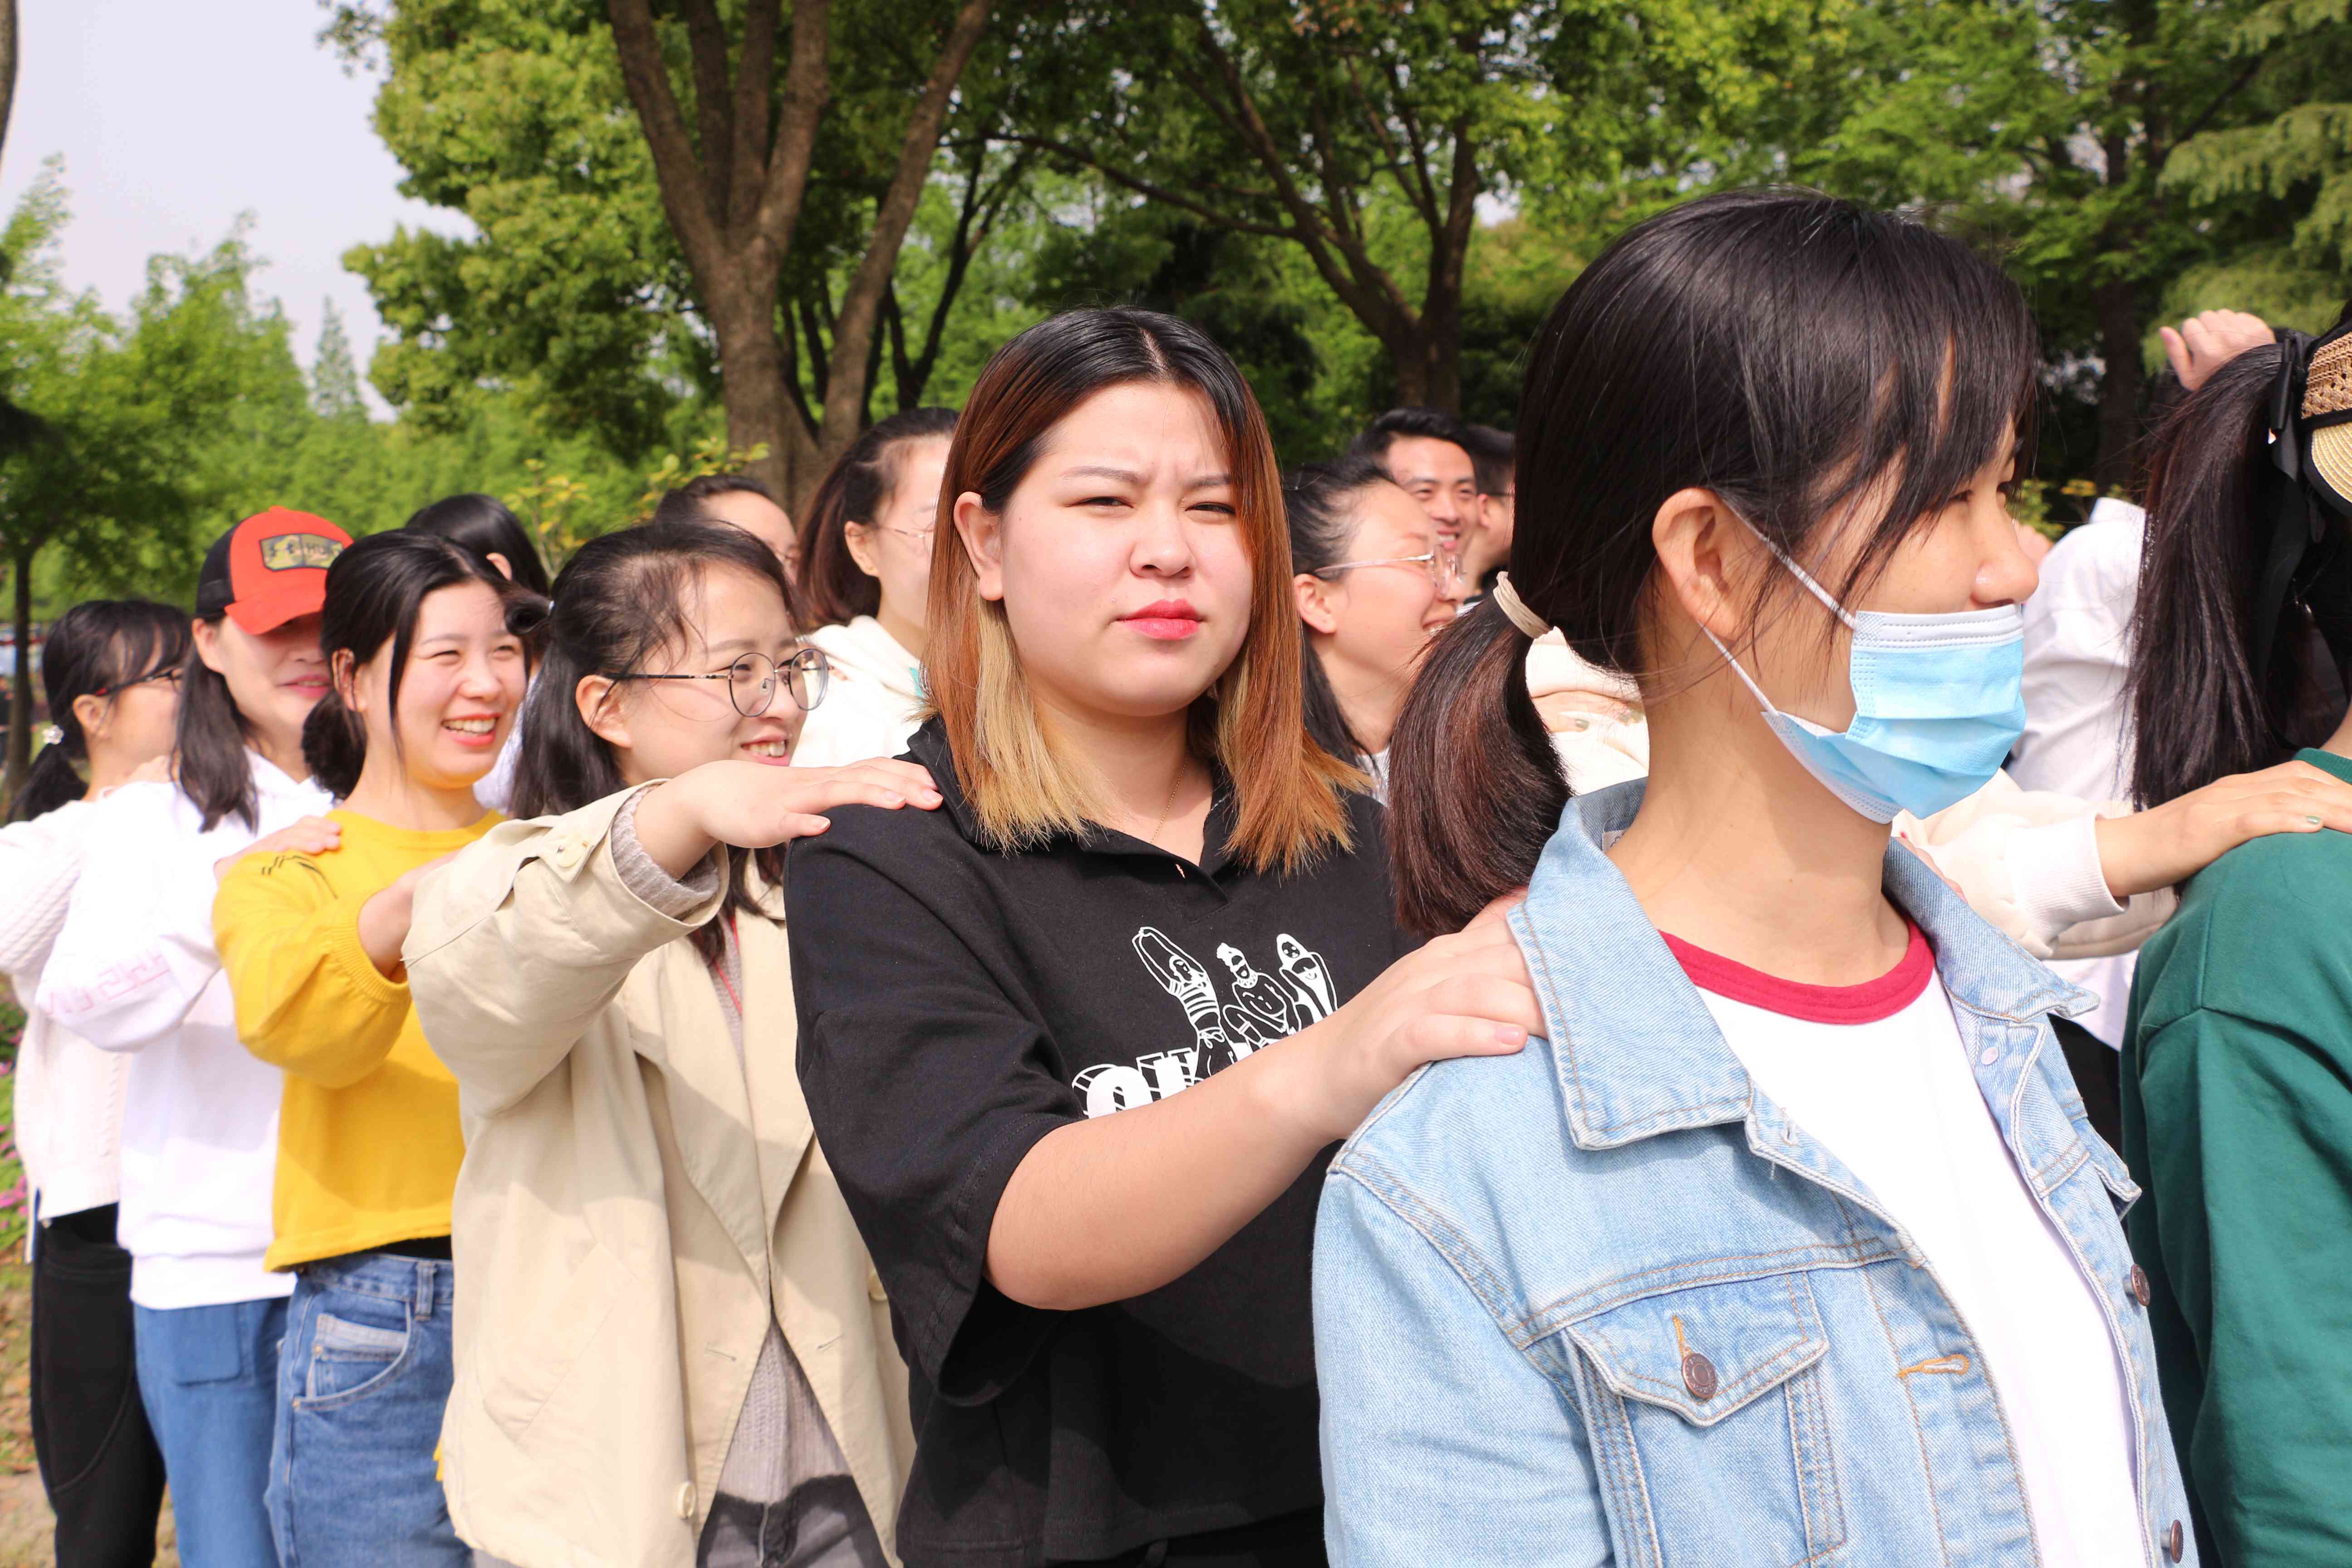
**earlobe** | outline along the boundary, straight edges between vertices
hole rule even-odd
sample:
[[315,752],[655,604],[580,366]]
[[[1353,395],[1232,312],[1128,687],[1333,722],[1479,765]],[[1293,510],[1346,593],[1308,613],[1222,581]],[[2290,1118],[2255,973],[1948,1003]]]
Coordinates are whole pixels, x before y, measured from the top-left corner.
[[956,498],[952,510],[953,523],[975,575],[977,591],[983,599],[998,601],[1003,597],[1003,576],[1001,562],[1002,518],[987,510],[977,492],[965,491]]
[[109,706],[107,699],[91,694],[86,694],[74,698],[69,706],[73,716],[83,734],[93,739],[102,738],[105,732]]
[[355,713],[365,712],[365,707],[359,699],[355,661],[350,649],[339,649],[331,656],[331,679],[334,691],[347,710]]
[[575,686],[574,697],[576,710],[590,731],[616,748],[626,750],[632,747],[628,727],[619,710],[620,704],[614,700],[618,687],[611,678],[601,675],[583,676]]
[[1745,544],[1754,542],[1714,492],[1693,488],[1677,491],[1662,503],[1653,521],[1653,540],[1663,591],[1683,615],[1727,643],[1735,641],[1743,627],[1735,579],[1743,577]]
[[879,578],[878,563],[871,529],[867,524],[853,521],[844,524],[843,534],[844,543],[858,569],[870,578]]
[[217,622],[198,618],[192,622],[192,641],[198,658],[206,668],[216,674],[223,673],[218,649],[219,626]]
[[1294,575],[1294,599],[1300,620],[1316,633],[1328,636],[1336,634],[1339,617],[1326,597],[1329,584],[1309,574],[1300,573]]

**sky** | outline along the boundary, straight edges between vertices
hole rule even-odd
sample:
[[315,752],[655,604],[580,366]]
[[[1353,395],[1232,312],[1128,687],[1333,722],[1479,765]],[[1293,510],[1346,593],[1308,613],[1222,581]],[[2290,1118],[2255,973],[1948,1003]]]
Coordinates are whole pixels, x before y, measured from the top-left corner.
[[252,215],[251,247],[268,264],[257,278],[257,291],[281,300],[300,360],[311,361],[326,300],[340,310],[362,366],[382,331],[362,279],[341,269],[341,255],[353,244],[383,238],[401,222],[463,234],[463,218],[399,195],[400,169],[370,125],[374,79],[346,74],[341,59],[316,39],[329,15],[316,0],[20,0],[20,73],[0,163],[0,203],[12,209],[51,154],[63,154],[71,219],[61,239],[62,274],[72,287],[95,289],[107,307],[121,311],[142,288],[150,255],[212,248],[243,213]]

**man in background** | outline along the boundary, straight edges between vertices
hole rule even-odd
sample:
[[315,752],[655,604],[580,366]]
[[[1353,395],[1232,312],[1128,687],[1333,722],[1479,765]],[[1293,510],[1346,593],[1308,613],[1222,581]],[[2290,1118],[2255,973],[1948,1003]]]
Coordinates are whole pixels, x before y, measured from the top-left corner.
[[1432,521],[1438,547],[1459,557],[1466,536],[1478,518],[1478,485],[1460,421],[1438,409],[1403,406],[1382,414],[1351,446],[1350,452],[1373,458],[1423,508]]
[[1461,431],[1462,442],[1472,460],[1477,493],[1475,526],[1465,532],[1462,554],[1464,578],[1481,594],[1491,589],[1494,575],[1507,566],[1515,521],[1515,443],[1511,434],[1486,425],[1465,425]]

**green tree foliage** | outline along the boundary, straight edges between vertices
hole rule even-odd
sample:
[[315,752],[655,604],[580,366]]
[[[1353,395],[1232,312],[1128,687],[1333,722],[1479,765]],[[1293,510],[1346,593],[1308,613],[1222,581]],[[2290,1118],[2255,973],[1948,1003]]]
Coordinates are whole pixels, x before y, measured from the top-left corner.
[[[898,385],[915,392],[940,350],[924,330],[935,301],[891,289],[900,238],[918,208],[942,119],[985,111],[985,91],[950,96],[987,8],[982,0],[849,0],[728,7],[688,0],[656,11],[636,0],[355,0],[338,8],[331,38],[386,71],[375,121],[406,174],[404,191],[467,217],[471,237],[407,230],[351,254],[397,340],[379,354],[373,377],[389,402],[444,424],[467,390],[493,384],[520,390],[551,431],[587,431],[626,462],[682,444],[681,413],[717,397],[735,447],[765,446],[770,479],[805,490],[872,412],[870,391],[887,340]],[[964,239],[983,236],[1004,202],[1004,183],[982,166]],[[969,256],[935,278],[951,293],[969,268]]]
[[55,246],[68,216],[60,165],[53,160],[0,233],[0,395],[16,414],[15,438],[0,459],[0,534],[11,575],[16,668],[12,671],[7,777],[20,779],[30,752],[31,671],[28,661],[36,566],[44,552],[58,557],[68,580],[106,585],[152,579],[184,557],[199,516],[226,474],[223,460],[203,436],[216,418],[247,416],[271,331],[248,311],[242,284],[247,263],[236,236],[206,258],[154,263],[127,324],[112,319],[90,295],[69,290],[58,272]]
[[1914,6],[1885,2],[1847,14],[1841,47],[1789,89],[1801,139],[1785,142],[1769,159],[1798,178],[1879,205],[1926,205],[1948,226],[1998,248],[2035,304],[2056,401],[2043,452],[2044,468],[2090,474],[2103,489],[2129,486],[2160,321],[2208,304],[2252,307],[2305,326],[2317,300],[2345,294],[2349,274],[2328,211],[2344,208],[2345,116],[2315,98],[2339,97],[2352,47],[2343,0],[1991,0]]

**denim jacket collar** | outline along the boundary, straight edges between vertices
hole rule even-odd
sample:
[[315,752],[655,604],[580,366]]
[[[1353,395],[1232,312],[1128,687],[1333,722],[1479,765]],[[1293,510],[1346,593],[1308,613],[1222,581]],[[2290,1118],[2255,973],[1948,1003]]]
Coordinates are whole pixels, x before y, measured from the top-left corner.
[[[1751,1080],[1717,1030],[1712,1016],[1603,849],[1603,843],[1630,825],[1643,798],[1644,783],[1637,781],[1573,799],[1531,878],[1528,900],[1509,917],[1538,987],[1568,1124],[1577,1145],[1589,1150],[1622,1146],[1663,1132],[1739,1121],[1751,1110]],[[1970,911],[1961,897],[1905,845],[1889,841],[1883,882],[1891,900],[1920,926],[1937,954],[1939,974],[1956,1004],[1986,1016],[2022,1021],[2054,1010],[2074,1016],[2096,1006],[2095,997],[2063,981]],[[1554,982],[1554,974],[1613,977],[1605,990]]]

